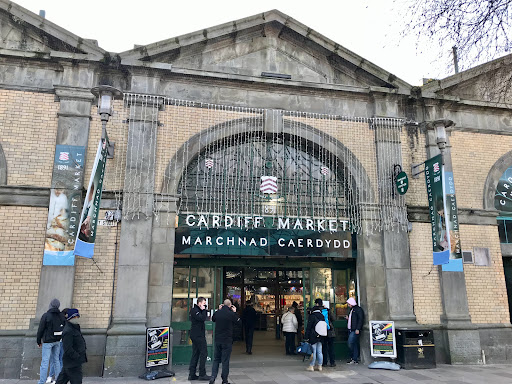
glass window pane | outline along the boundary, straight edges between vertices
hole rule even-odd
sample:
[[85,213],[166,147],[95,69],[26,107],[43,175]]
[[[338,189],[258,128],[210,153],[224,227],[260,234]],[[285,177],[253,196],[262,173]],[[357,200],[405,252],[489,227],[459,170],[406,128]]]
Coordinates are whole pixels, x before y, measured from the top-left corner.
[[507,243],[511,243],[512,241],[512,220],[504,220],[505,224],[506,240]]
[[174,322],[179,322],[188,321],[189,297],[188,287],[189,287],[189,267],[175,267],[174,270],[174,280],[172,296],[172,309],[171,320]]
[[500,220],[499,218],[498,223],[498,227],[500,242],[503,243],[507,243],[507,239],[505,225],[505,220]]
[[333,302],[334,298],[334,293],[332,287],[332,272],[330,268],[311,268],[311,272],[312,290],[313,301],[319,298],[325,301]]

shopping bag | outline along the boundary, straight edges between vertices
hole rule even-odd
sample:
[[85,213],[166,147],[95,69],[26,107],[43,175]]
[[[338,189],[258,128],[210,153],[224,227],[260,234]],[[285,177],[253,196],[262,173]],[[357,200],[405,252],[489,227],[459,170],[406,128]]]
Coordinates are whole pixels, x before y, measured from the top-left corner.
[[313,353],[311,345],[307,342],[304,341],[300,343],[300,344],[296,349],[297,354],[299,354],[303,356],[309,356]]

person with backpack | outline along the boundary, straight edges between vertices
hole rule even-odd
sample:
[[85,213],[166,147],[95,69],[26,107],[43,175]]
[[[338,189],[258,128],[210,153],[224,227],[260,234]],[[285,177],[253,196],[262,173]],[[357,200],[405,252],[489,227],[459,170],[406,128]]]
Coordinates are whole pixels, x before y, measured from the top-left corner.
[[359,342],[360,333],[363,327],[364,313],[362,309],[357,305],[357,303],[353,297],[351,297],[346,301],[351,310],[348,316],[348,321],[347,326],[349,331],[348,342],[350,353],[351,360],[346,364],[359,364],[359,355],[360,351]]
[[47,379],[48,367],[50,360],[54,366],[56,378],[60,373],[62,368],[59,358],[62,334],[64,329],[65,321],[64,315],[59,311],[60,301],[56,298],[50,301],[49,309],[41,318],[36,336],[37,345],[42,349],[42,357],[40,369],[40,376],[38,384],[44,384]]
[[[54,364],[50,361],[50,371],[48,377],[46,381],[46,384],[55,384],[58,375],[55,374],[55,370],[56,368]],[[61,340],[60,346],[59,359],[60,365],[62,371],[63,361],[63,354],[64,350],[63,349],[63,344]],[[66,317],[68,308],[64,308],[61,312],[64,317],[65,319]]]
[[323,300],[319,298],[315,300],[315,306],[311,309],[311,313],[308,318],[308,322],[305,334],[305,337],[311,345],[313,351],[310,364],[306,370],[309,371],[322,371],[323,356],[322,351],[322,336],[327,336],[327,325],[322,313],[323,305]]
[[327,324],[327,337],[322,337],[322,350],[325,357],[323,362],[323,366],[326,367],[329,360],[331,368],[336,366],[335,360],[334,347],[335,334],[334,323],[334,318],[333,313],[329,309],[324,307],[322,310],[322,313]]
[[285,336],[285,345],[286,355],[296,355],[295,348],[295,337],[297,332],[298,326],[298,321],[295,314],[295,307],[291,306],[288,310],[282,317],[282,321],[283,332]]

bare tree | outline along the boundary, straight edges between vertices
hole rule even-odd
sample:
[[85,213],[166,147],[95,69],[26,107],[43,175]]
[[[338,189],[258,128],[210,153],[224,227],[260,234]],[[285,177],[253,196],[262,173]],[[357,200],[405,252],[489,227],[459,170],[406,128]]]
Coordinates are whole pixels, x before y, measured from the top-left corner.
[[[407,22],[402,35],[416,35],[418,42],[425,42],[425,37],[430,42],[439,45],[447,54],[447,43],[457,47],[459,66],[463,70],[488,61],[493,60],[510,53],[512,46],[512,0],[411,0],[405,9],[407,13]],[[498,63],[492,72],[486,75],[493,77],[481,82],[484,87],[481,96],[490,101],[497,101],[504,102],[508,97],[512,82],[512,72],[510,68],[510,61],[506,59],[508,68],[504,69],[504,63]]]

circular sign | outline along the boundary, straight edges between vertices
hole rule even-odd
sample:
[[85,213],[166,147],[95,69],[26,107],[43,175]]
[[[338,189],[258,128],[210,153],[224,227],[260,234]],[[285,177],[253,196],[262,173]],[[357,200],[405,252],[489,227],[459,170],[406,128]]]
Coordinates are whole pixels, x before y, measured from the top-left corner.
[[407,191],[409,186],[408,177],[405,172],[401,171],[397,176],[396,179],[395,184],[400,195],[404,195]]

